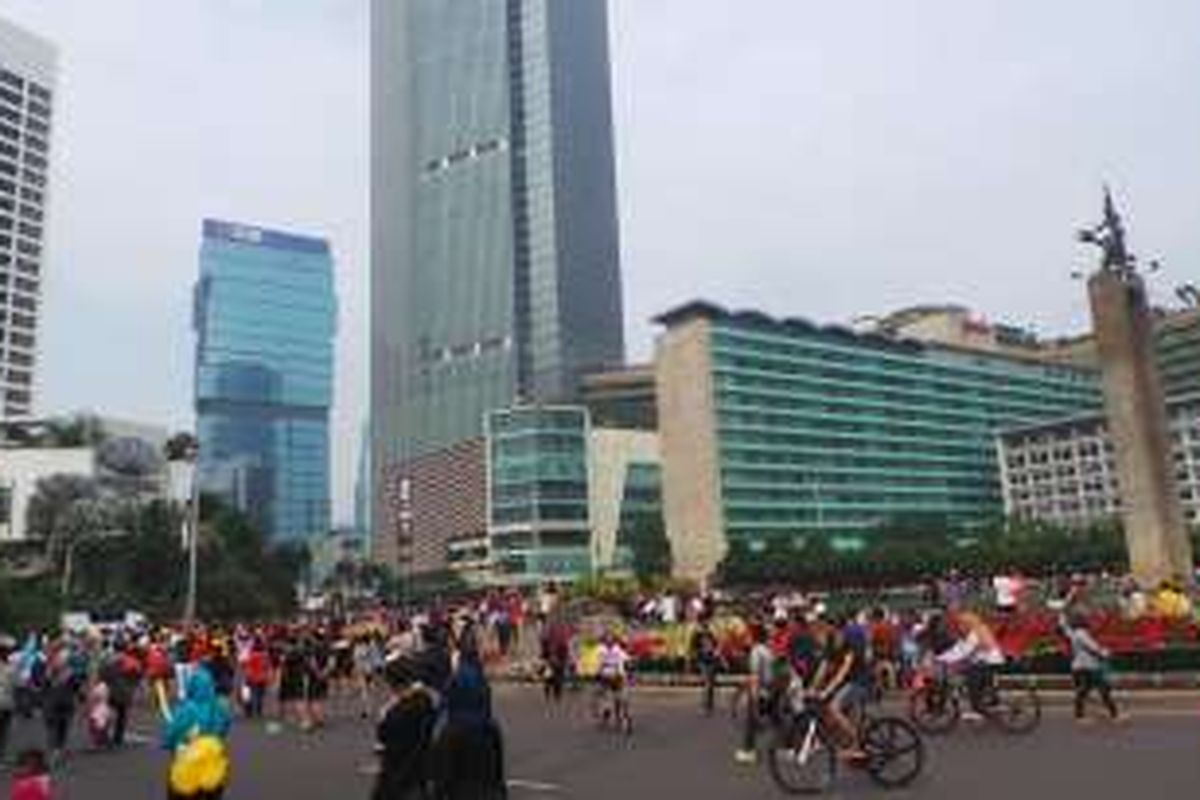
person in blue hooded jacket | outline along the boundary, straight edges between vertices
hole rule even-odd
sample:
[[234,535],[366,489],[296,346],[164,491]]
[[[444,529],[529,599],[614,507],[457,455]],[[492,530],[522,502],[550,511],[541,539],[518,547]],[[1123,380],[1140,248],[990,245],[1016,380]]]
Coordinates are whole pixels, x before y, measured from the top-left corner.
[[[231,726],[231,716],[225,704],[217,695],[215,681],[207,668],[202,666],[193,670],[186,684],[185,700],[172,709],[164,723],[162,740],[164,748],[175,754],[195,737],[212,736],[224,742]],[[220,800],[223,793],[222,787],[212,791],[183,795],[173,789],[169,790],[168,799],[190,797],[199,800]]]
[[474,640],[468,637],[461,645],[458,662],[445,692],[445,724],[434,745],[433,760],[434,800],[502,800],[507,797],[502,733],[493,715],[491,692]]

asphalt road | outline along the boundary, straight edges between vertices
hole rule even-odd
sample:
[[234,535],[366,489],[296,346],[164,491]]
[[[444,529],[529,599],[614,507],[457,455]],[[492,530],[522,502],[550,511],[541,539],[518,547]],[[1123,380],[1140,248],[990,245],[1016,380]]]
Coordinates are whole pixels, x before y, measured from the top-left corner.
[[[738,738],[727,717],[703,718],[690,692],[640,690],[633,699],[637,729],[631,738],[599,731],[587,720],[584,700],[577,696],[550,714],[534,690],[507,686],[497,690],[497,704],[505,729],[512,798],[731,800],[780,797],[763,766],[736,766],[731,756]],[[1062,706],[1048,709],[1043,726],[1029,737],[1010,737],[989,728],[963,728],[948,738],[931,741],[926,773],[899,797],[985,800],[1046,797],[1097,800],[1194,796],[1200,786],[1200,698],[1194,696],[1131,704],[1133,719],[1126,727],[1075,726]],[[368,797],[372,767],[369,725],[346,713],[320,734],[305,735],[289,730],[272,736],[260,723],[239,723],[233,734],[234,778],[227,800],[337,800]],[[56,800],[136,800],[160,797],[166,757],[145,738],[121,753],[75,753],[56,777]],[[831,797],[862,797],[884,795],[858,773],[842,773]],[[37,741],[41,731],[33,724],[18,729],[16,744]],[[149,733],[149,716],[134,723],[138,733]],[[0,775],[0,797],[7,797],[7,775]]]

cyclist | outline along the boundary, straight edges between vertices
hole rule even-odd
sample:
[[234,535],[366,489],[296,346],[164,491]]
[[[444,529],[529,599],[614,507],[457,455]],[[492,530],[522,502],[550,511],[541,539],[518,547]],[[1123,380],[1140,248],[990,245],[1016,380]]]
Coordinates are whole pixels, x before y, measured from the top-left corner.
[[843,627],[834,627],[828,631],[823,656],[811,683],[811,690],[823,701],[827,725],[838,734],[841,741],[840,752],[843,758],[851,760],[864,758],[865,754],[859,746],[857,731],[849,716],[851,709],[867,700],[870,684],[871,667],[868,662],[865,632],[857,625],[847,625]]
[[953,646],[936,657],[938,663],[947,667],[965,667],[968,697],[973,713],[964,713],[964,719],[980,719],[996,701],[995,683],[996,675],[1006,661],[995,634],[979,615],[973,612],[964,612],[959,615],[959,624],[964,634]]
[[610,631],[604,634],[599,652],[599,668],[597,674],[597,701],[602,705],[598,716],[607,723],[616,712],[617,722],[629,723],[626,689],[630,657],[614,633]]
[[751,626],[751,636],[753,643],[749,655],[749,673],[747,679],[745,726],[742,746],[735,754],[735,760],[742,764],[753,764],[757,760],[756,741],[762,718],[769,710],[776,669],[776,657],[767,643],[767,633],[762,624],[756,623]]

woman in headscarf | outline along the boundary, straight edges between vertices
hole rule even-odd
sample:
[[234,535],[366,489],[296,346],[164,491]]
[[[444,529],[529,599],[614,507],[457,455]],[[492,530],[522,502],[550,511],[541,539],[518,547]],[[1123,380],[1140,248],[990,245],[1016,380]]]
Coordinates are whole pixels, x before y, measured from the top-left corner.
[[459,654],[458,663],[446,691],[446,723],[434,747],[434,797],[438,800],[497,800],[506,797],[502,736],[492,714],[491,693],[477,649],[469,644]]
[[165,712],[163,746],[174,754],[169,779],[168,800],[220,800],[223,796],[229,773],[228,757],[225,743],[231,723],[231,716],[223,701],[218,698],[214,681],[207,667],[198,665],[187,679],[185,700],[173,709]]
[[435,694],[418,679],[418,669],[410,660],[402,658],[389,663],[385,675],[392,696],[376,729],[377,748],[380,758],[380,770],[370,800],[413,800],[426,797],[430,744],[437,715]]

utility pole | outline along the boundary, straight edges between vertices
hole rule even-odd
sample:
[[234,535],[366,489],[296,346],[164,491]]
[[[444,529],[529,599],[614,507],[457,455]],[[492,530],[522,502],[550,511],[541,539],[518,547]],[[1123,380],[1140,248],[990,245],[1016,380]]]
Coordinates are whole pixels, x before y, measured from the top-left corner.
[[189,444],[185,458],[191,465],[191,487],[188,514],[188,577],[184,616],[185,621],[189,626],[195,621],[197,596],[198,548],[200,517],[200,498],[198,472],[198,463],[199,445],[194,439]]

